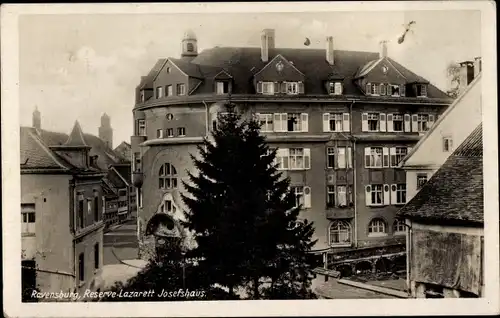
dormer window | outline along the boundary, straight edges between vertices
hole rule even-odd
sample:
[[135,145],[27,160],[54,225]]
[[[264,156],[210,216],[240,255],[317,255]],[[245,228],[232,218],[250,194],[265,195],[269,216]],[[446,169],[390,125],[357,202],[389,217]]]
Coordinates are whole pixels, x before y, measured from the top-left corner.
[[298,83],[296,82],[286,82],[286,90],[287,94],[294,95],[294,94],[298,94],[299,90],[298,87]]
[[177,95],[180,96],[185,95],[186,93],[186,89],[185,84],[177,84]]
[[330,96],[331,95],[342,95],[342,83],[338,82],[329,82],[329,87],[328,87]]
[[417,83],[416,88],[417,97],[427,97],[427,86],[424,84],[418,84]]
[[375,84],[368,84],[370,85],[370,89],[369,91],[371,95],[379,95],[380,91],[379,85]]
[[216,84],[216,93],[217,95],[221,95],[228,94],[229,92],[229,82],[227,81],[217,81]]
[[262,82],[262,93],[268,95],[273,95],[275,93],[274,90],[274,82]]
[[167,87],[166,85],[166,94],[167,98],[168,96],[172,96],[173,94],[173,92],[172,85],[168,85]]
[[400,86],[398,85],[389,85],[390,93],[391,96],[395,96],[396,97],[400,96]]
[[156,98],[158,99],[163,97],[163,87],[160,86],[156,88]]

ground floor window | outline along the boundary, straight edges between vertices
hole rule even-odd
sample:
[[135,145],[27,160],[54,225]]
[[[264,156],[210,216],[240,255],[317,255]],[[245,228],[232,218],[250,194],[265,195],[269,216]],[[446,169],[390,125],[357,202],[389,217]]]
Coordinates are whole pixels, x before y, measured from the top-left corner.
[[350,224],[344,221],[335,221],[330,224],[329,229],[329,237],[330,245],[349,244],[351,241],[351,229]]

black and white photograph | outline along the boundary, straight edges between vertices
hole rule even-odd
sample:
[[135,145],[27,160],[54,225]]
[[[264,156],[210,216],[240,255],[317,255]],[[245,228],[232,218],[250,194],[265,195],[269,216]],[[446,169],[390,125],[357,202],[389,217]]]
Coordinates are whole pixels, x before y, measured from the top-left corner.
[[16,317],[147,316],[166,312],[169,316],[244,315],[314,315],[380,314],[376,300],[388,300],[387,314],[499,314],[499,237],[495,3],[488,1],[357,2],[89,4],[9,4],[1,6],[2,146],[2,196],[4,256],[4,314]]

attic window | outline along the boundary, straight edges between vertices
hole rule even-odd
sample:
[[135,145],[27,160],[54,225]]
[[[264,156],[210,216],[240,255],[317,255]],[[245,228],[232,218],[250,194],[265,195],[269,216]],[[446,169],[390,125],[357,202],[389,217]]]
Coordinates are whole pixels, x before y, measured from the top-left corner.
[[191,43],[187,43],[187,52],[194,52],[194,45]]
[[160,86],[156,88],[156,98],[159,99],[157,98],[162,98],[163,96],[163,87]]
[[170,73],[171,72],[171,68],[169,67],[166,68],[166,73]]
[[145,100],[145,94],[144,90],[141,90],[140,94],[140,98],[141,102],[144,102]]
[[393,96],[400,96],[400,86],[398,85],[391,85],[388,87],[390,90],[390,95]]
[[329,85],[329,94],[332,95],[341,95],[342,93],[342,83],[338,82],[330,82]]
[[425,84],[417,84],[416,87],[417,97],[427,97],[427,88]]
[[221,95],[228,94],[229,90],[229,82],[227,81],[217,81],[216,84],[216,93],[217,95]]

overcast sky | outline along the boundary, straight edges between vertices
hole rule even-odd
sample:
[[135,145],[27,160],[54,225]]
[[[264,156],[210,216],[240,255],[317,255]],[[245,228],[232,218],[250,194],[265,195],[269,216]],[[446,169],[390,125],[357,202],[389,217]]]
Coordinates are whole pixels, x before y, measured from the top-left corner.
[[[111,117],[111,123],[114,130],[114,147],[124,140],[129,142],[132,131],[132,109],[134,105],[134,90],[142,75],[146,74],[159,57],[179,57],[181,36],[189,28],[196,33],[200,50],[214,46],[259,46],[260,32],[263,28],[274,28],[276,32],[276,47],[302,47],[306,36],[312,40],[311,48],[324,48],[326,35],[333,35],[335,49],[366,51],[378,51],[379,40],[388,40],[388,55],[442,89],[449,87],[445,68],[450,62],[468,60],[480,55],[480,11],[415,11],[411,12],[338,12],[326,13],[195,14],[61,15],[39,15],[23,16],[19,18],[20,72],[20,124],[26,126],[31,125],[31,114],[36,105],[42,114],[42,129],[69,133],[74,122],[78,119],[84,131],[97,135],[101,115],[105,112]],[[403,25],[413,20],[417,22],[403,44],[397,45],[397,39],[404,30]]]

